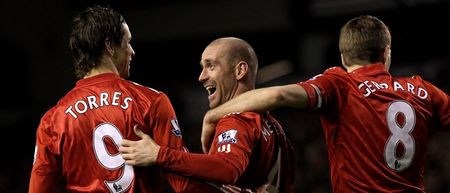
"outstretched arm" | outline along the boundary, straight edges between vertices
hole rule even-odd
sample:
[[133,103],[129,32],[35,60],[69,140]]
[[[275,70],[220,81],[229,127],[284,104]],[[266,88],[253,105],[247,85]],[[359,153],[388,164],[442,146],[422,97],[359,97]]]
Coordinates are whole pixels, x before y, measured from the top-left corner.
[[282,106],[298,108],[304,108],[307,106],[308,96],[304,88],[297,84],[288,84],[290,85],[268,87],[266,88],[262,88],[246,92],[238,96],[216,108],[212,109],[206,113],[203,122],[201,141],[204,153],[208,152],[214,132],[215,125],[219,119],[227,114],[235,112],[255,111],[260,112],[274,109]]
[[[148,135],[147,135],[135,126],[134,129],[135,134],[141,138],[140,140],[134,141],[124,139],[119,147],[119,151],[125,161],[125,163],[134,166],[148,166],[156,164],[169,171],[173,171],[186,177],[193,177],[197,180],[206,181],[223,184],[231,184],[235,183],[239,176],[244,172],[244,168],[234,165],[228,158],[218,155],[208,155],[204,154],[188,153],[184,151],[176,150],[169,147],[160,146]],[[225,173],[228,175],[223,175]]]

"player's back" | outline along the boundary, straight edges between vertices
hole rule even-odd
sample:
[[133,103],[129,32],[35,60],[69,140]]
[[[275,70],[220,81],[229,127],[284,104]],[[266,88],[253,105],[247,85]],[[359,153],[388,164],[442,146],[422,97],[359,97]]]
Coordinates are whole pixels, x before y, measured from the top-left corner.
[[[285,134],[283,128],[276,119],[268,113],[259,113],[259,119],[258,126],[254,127],[258,137],[258,140],[255,144],[255,150],[252,154],[249,165],[249,172],[242,175],[249,178],[247,180],[262,178],[267,170],[267,168],[270,168],[268,175],[269,180],[272,180],[271,185],[277,188],[278,192],[283,193],[287,193],[294,192],[295,166],[295,151],[289,139]],[[275,164],[271,163],[275,160]]]
[[[175,114],[167,97],[162,93],[124,80],[113,74],[105,74],[78,81],[76,86],[50,111],[43,118],[38,132],[42,134],[40,138],[50,144],[40,146],[46,148],[53,154],[60,157],[60,163],[62,175],[66,182],[66,187],[69,192],[144,192],[149,193],[162,191],[160,171],[156,166],[135,168],[124,164],[124,161],[118,151],[118,147],[122,139],[138,140],[133,131],[133,126],[138,124],[144,128],[144,132],[154,137],[157,143],[176,148],[182,148],[181,133],[177,137],[171,125],[171,119],[176,124]],[[38,153],[37,162],[43,163],[42,159]],[[43,166],[42,169],[50,169]]]
[[438,106],[438,100],[443,100],[443,96],[433,98],[435,94],[443,95],[436,88],[419,77],[407,78],[395,78],[385,71],[381,64],[377,64],[358,69],[350,73],[335,69],[325,73],[334,89],[335,94],[330,94],[324,99],[328,105],[323,111],[322,120],[330,158],[331,172],[334,192],[394,192],[398,191],[419,192],[424,192],[424,183],[423,178],[425,154],[430,133],[434,126],[437,111],[444,108]]

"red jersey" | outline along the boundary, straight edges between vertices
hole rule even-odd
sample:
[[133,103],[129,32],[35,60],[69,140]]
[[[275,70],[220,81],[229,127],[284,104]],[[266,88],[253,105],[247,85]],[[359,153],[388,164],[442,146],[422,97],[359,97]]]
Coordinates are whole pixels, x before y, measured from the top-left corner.
[[309,108],[319,108],[321,112],[321,120],[327,143],[333,192],[425,192],[423,179],[427,144],[430,134],[437,130],[450,131],[450,100],[448,95],[431,84],[417,76],[409,78],[401,77],[393,77],[387,72],[383,64],[373,64],[358,69],[349,73],[338,67],[328,69],[324,73],[304,82],[297,83],[305,88],[309,97]]
[[[183,145],[181,133],[177,123],[176,115],[168,98],[164,93],[151,89],[123,79],[113,73],[109,73],[79,80],[74,88],[69,92],[52,108],[42,117],[37,133],[35,158],[32,170],[29,193],[49,193],[57,185],[55,181],[62,179],[65,185],[64,189],[68,192],[110,192],[117,193],[128,192],[157,193],[162,192],[161,173],[157,166],[133,168],[125,163],[117,149],[123,138],[134,140],[138,139],[133,130],[133,126],[137,124],[143,126],[144,132],[152,137],[158,144],[176,149],[182,149]],[[176,192],[181,191],[186,187],[187,180],[178,176],[167,174],[168,180]]]
[[158,164],[167,169],[181,173],[182,175],[192,177],[204,181],[208,181],[221,184],[232,184],[241,188],[254,189],[268,182],[274,187],[278,189],[280,193],[293,192],[293,188],[295,167],[295,153],[280,124],[272,117],[267,113],[261,113],[246,112],[230,114],[222,118],[217,124],[214,138],[208,155],[187,153],[162,147],[158,155]]

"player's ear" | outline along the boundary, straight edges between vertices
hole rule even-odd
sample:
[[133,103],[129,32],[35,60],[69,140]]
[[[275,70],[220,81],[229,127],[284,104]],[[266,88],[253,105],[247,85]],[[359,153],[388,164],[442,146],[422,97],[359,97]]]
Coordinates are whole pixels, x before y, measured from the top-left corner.
[[249,68],[248,63],[243,61],[239,61],[239,62],[235,67],[235,71],[236,79],[240,80],[241,79],[248,73]]
[[114,48],[110,39],[108,38],[106,38],[105,41],[105,49],[109,55],[110,54],[112,57],[114,54]]

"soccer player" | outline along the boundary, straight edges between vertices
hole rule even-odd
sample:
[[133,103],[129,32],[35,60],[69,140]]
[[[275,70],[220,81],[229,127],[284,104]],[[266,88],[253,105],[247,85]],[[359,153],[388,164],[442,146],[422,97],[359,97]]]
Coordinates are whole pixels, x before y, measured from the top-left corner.
[[[293,192],[293,187],[295,167],[295,156],[294,151],[281,126],[268,112],[243,112],[229,114],[221,118],[215,129],[212,147],[208,154],[197,154],[184,152],[153,142],[149,136],[141,135],[142,139],[138,141],[124,140],[119,149],[127,163],[131,165],[139,165],[143,166],[156,163],[163,168],[197,180],[212,182],[214,186],[224,189],[220,184],[231,184],[240,188],[245,191],[264,191],[285,193]],[[205,48],[200,61],[202,69],[199,79],[207,91],[210,108],[214,108],[239,95],[255,88],[255,84],[258,62],[257,57],[253,49],[248,43],[241,39],[233,37],[225,37],[213,41]]]
[[[138,139],[132,130],[135,124],[141,125],[145,133],[151,135],[157,143],[175,149],[183,149],[183,142],[174,110],[167,96],[162,92],[125,80],[129,77],[130,63],[135,53],[130,43],[132,37],[129,28],[122,15],[107,7],[93,6],[79,13],[73,20],[73,29],[71,33],[69,46],[72,50],[75,61],[75,69],[78,80],[74,88],[70,91],[53,107],[44,114],[37,130],[35,157],[29,185],[29,193],[72,192],[105,192],[120,193],[124,192],[161,193],[163,189],[160,169],[155,166],[143,168],[135,168],[126,164],[118,151],[118,146],[124,138],[131,139]],[[176,192],[184,191],[189,180],[166,172],[167,179]]]
[[318,110],[321,115],[321,120],[327,146],[329,159],[333,192],[425,192],[423,179],[427,144],[430,134],[436,131],[450,131],[450,99],[448,94],[418,76],[408,77],[394,77],[388,72],[391,61],[391,35],[387,26],[380,20],[373,16],[364,15],[351,19],[340,29],[339,46],[343,68],[339,67],[328,68],[325,72],[306,81],[288,85],[263,88],[250,91],[236,97],[224,104],[207,112],[204,118],[202,134],[202,147],[207,150],[216,123],[222,116],[232,112],[257,111],[266,111],[282,106]]

